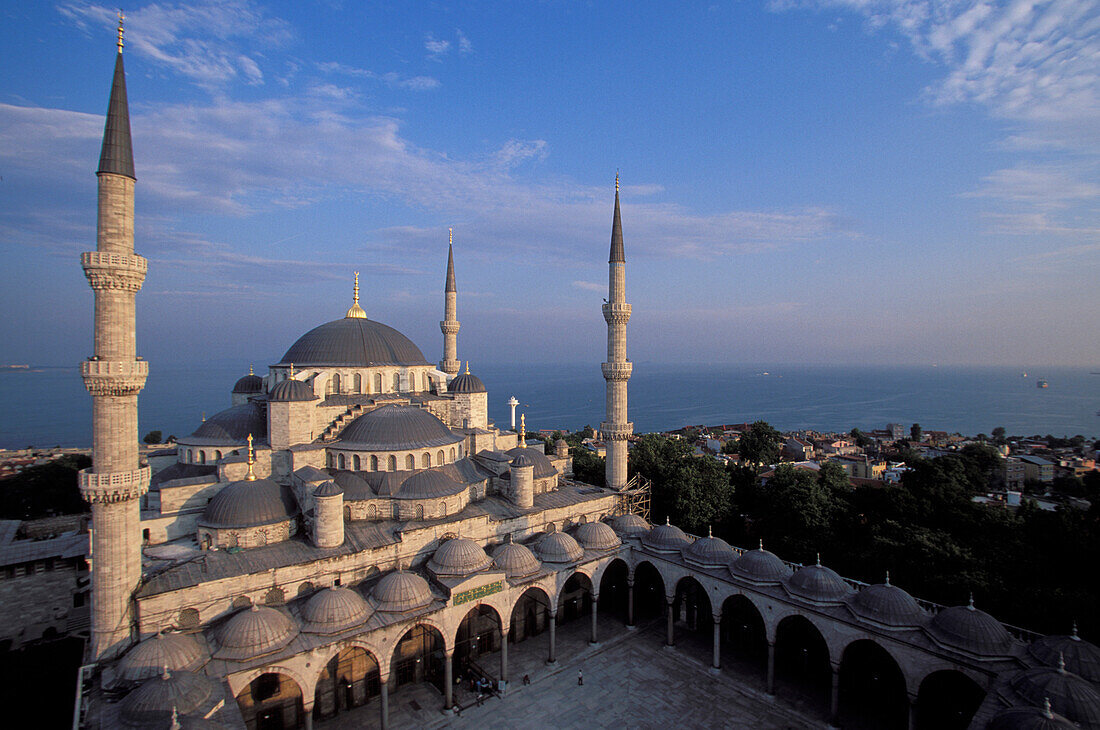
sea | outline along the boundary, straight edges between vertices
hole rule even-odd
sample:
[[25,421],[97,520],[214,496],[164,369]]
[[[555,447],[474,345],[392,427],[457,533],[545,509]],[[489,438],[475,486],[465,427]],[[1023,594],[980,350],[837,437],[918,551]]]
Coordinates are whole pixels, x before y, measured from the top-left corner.
[[[629,413],[637,433],[671,430],[690,425],[718,425],[766,420],[780,430],[850,431],[880,429],[893,422],[968,435],[987,434],[1000,425],[1013,435],[1100,436],[1100,375],[1087,368],[1044,368],[1041,372],[1002,367],[786,365],[749,365],[731,364],[677,365],[637,362],[629,386]],[[483,365],[475,371],[488,387],[490,419],[503,428],[510,427],[509,397],[516,397],[529,429],[579,430],[588,425],[598,428],[605,411],[605,391],[599,363],[556,365],[539,364]],[[77,367],[32,367],[26,370],[0,370],[0,448],[91,446],[91,397],[85,392]],[[189,435],[206,417],[231,406],[230,390],[248,367],[222,363],[176,367],[154,364],[139,403],[139,436],[156,429],[164,435]],[[1037,388],[1039,378],[1047,380],[1048,388]]]

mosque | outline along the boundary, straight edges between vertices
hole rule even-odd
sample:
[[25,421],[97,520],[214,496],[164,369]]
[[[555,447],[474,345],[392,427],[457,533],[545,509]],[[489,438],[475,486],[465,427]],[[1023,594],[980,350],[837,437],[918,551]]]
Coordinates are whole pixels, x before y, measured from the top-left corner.
[[233,385],[224,409],[179,441],[174,462],[154,473],[138,459],[137,400],[150,368],[135,348],[135,301],[148,264],[133,248],[135,167],[131,148],[121,27],[100,163],[97,249],[81,259],[95,298],[95,355],[80,365],[93,402],[93,466],[80,473],[80,487],[92,510],[92,629],[77,711],[78,725],[90,728],[304,728],[377,698],[380,727],[389,727],[389,695],[407,684],[432,683],[438,690],[440,710],[452,707],[455,669],[488,652],[500,655],[495,681],[509,681],[508,649],[537,635],[556,663],[558,625],[586,621],[595,644],[598,615],[665,624],[670,647],[687,631],[707,636],[709,664],[720,668],[725,651],[751,658],[772,693],[777,675],[796,670],[822,691],[832,722],[840,716],[842,696],[884,704],[882,727],[1100,728],[1100,649],[1076,636],[1042,636],[1004,625],[972,604],[945,608],[914,598],[888,581],[871,586],[841,577],[825,566],[788,563],[763,548],[748,550],[646,520],[643,482],[627,478],[628,384],[633,366],[626,356],[626,262],[616,181],[604,319],[608,324],[607,413],[601,432],[607,443],[606,488],[575,482],[567,445],[527,441],[524,418],[503,430],[488,420],[486,385],[458,360],[457,288],[453,252],[449,247],[445,281],[442,360],[435,365],[401,332],[368,318],[359,301],[357,275],[346,315],[305,332],[263,376],[250,372]]

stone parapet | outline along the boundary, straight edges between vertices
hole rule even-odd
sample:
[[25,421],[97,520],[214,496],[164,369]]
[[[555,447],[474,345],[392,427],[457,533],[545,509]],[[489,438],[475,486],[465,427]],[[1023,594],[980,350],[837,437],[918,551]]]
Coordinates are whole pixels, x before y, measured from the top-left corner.
[[105,473],[96,473],[89,469],[79,471],[79,485],[83,498],[90,503],[104,502],[109,503],[118,502],[138,498],[147,492],[151,476],[150,466],[143,466],[133,471]]
[[94,396],[98,395],[113,396],[134,395],[140,392],[143,388],[149,373],[149,363],[143,360],[90,360],[81,362],[81,374],[87,390]]
[[630,319],[632,310],[632,306],[627,303],[617,303],[607,302],[602,305],[603,314],[605,321],[609,324],[619,324],[624,325],[628,323]]
[[633,367],[633,363],[629,362],[605,362],[601,364],[604,379],[610,381],[626,381],[630,379]]
[[604,422],[600,424],[600,436],[605,441],[622,441],[627,440],[629,436],[634,432],[633,422],[620,423],[610,423]]
[[136,292],[140,290],[147,272],[148,262],[144,257],[134,254],[94,251],[81,254],[81,263],[92,290],[110,289]]

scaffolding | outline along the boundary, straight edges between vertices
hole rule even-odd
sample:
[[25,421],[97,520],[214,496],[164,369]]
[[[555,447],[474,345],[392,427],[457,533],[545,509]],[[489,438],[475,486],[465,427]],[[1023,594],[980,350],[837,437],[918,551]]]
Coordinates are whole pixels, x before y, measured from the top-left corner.
[[650,500],[651,484],[649,480],[640,474],[635,474],[619,492],[618,514],[634,514],[648,521],[650,513]]

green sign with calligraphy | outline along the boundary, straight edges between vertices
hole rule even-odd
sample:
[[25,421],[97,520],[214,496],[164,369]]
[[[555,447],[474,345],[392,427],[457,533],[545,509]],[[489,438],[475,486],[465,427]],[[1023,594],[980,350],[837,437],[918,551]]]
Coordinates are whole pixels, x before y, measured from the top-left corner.
[[457,606],[503,591],[503,581],[496,581],[488,584],[454,594],[452,601],[452,605]]

